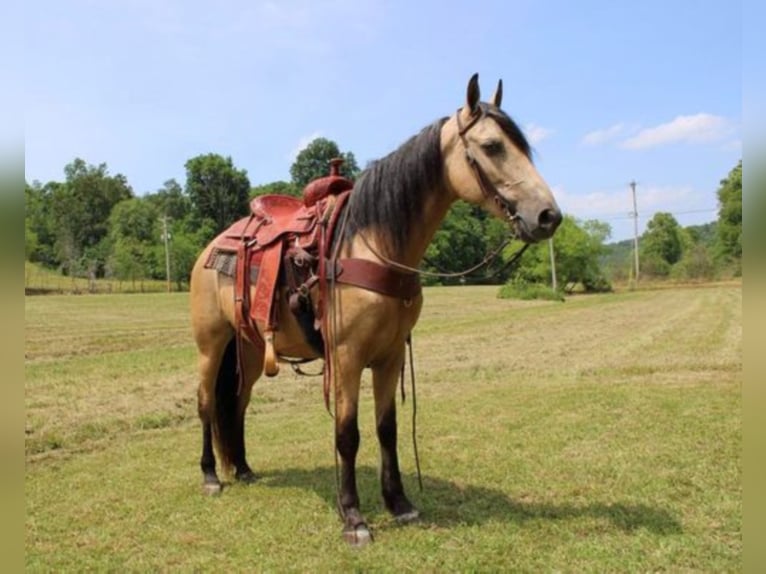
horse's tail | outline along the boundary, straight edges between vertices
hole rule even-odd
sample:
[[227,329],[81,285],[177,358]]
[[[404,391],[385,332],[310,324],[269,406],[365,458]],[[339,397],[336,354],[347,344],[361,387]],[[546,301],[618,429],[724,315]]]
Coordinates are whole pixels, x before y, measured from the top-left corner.
[[235,464],[237,458],[244,457],[244,420],[239,393],[239,382],[237,370],[237,357],[236,338],[232,338],[226,346],[218,370],[215,389],[215,410],[212,425],[214,443],[219,455],[222,468],[228,472]]

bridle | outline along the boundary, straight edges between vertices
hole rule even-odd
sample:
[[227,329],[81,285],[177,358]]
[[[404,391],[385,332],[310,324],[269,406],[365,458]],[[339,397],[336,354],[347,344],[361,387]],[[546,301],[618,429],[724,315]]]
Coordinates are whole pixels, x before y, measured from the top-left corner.
[[[504,197],[490,180],[474,153],[466,136],[467,132],[482,119],[490,116],[484,107],[480,107],[471,117],[469,122],[463,126],[461,119],[461,108],[458,109],[455,116],[458,129],[458,134],[464,147],[466,159],[474,174],[485,197],[491,199],[503,212],[516,231],[516,225],[524,225],[524,221],[516,211],[516,205]],[[524,181],[520,180],[511,185],[516,186]]]
[[[525,226],[524,220],[517,214],[515,204],[504,197],[489,179],[481,165],[476,158],[466,137],[466,133],[484,117],[491,116],[484,108],[480,107],[478,112],[474,113],[468,123],[463,127],[460,117],[461,107],[456,111],[456,121],[458,129],[458,134],[464,146],[466,158],[478,182],[484,196],[492,200],[504,213],[514,232],[518,236],[518,226]],[[400,270],[427,276],[446,278],[463,277],[487,265],[498,256],[501,252],[511,241],[513,237],[508,237],[496,248],[486,255],[480,263],[462,271],[449,273],[441,272],[433,272],[405,265],[395,261],[381,253],[370,244],[364,233],[358,234],[367,248],[377,257],[389,266]],[[517,262],[529,246],[528,242],[522,246],[503,267],[502,271]],[[347,209],[341,228],[345,229],[345,221],[348,215]],[[525,180],[518,180],[511,185],[518,185]]]

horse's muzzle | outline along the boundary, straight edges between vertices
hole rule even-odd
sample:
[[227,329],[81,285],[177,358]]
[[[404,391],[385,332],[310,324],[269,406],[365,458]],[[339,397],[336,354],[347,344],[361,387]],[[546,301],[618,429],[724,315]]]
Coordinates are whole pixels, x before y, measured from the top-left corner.
[[538,224],[537,229],[541,239],[546,239],[551,237],[555,232],[562,220],[562,213],[557,207],[543,209],[538,215]]
[[512,225],[515,233],[518,238],[528,243],[534,243],[552,237],[562,220],[562,212],[555,206],[547,207],[532,215],[518,213],[511,218]]

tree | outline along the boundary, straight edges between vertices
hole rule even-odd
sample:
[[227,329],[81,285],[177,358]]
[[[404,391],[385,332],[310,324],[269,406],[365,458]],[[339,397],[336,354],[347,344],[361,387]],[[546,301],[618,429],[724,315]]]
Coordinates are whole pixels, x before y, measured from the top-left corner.
[[464,202],[456,202],[451,207],[428,247],[425,256],[426,268],[431,271],[450,273],[461,271],[470,268],[482,260],[486,253],[486,241],[482,234],[481,224],[478,219],[473,216],[472,206]]
[[186,162],[186,191],[191,202],[193,216],[197,224],[202,225],[206,220],[211,222],[214,234],[221,232],[237,219],[248,213],[248,201],[250,186],[246,171],[235,168],[230,157],[223,157],[213,153],[194,157]]
[[[176,283],[178,290],[182,289],[183,284],[189,281],[192,269],[198,256],[213,233],[212,229],[203,227],[194,229],[189,225],[189,220],[173,222],[170,232],[169,250],[170,254],[170,279]],[[164,245],[158,247],[158,257],[164,258]]]
[[158,260],[156,256],[156,247],[159,243],[159,214],[156,208],[150,201],[140,198],[132,198],[123,201],[115,206],[109,218],[110,232],[110,267],[113,274],[121,280],[141,280],[160,275]]
[[39,241],[36,233],[31,227],[29,218],[25,218],[25,259],[30,261],[30,257],[38,248]]
[[729,173],[727,177],[720,182],[720,186],[717,192],[719,208],[717,231],[717,254],[726,261],[740,261],[742,256],[742,160]]
[[358,176],[360,170],[357,165],[354,154],[350,152],[341,153],[337,145],[334,141],[319,137],[313,140],[307,147],[300,151],[290,169],[293,184],[297,185],[299,189],[303,189],[310,181],[329,174],[330,160],[337,157],[343,158],[344,162],[340,171],[343,176],[353,180]]
[[279,181],[269,183],[255,186],[250,190],[250,197],[252,198],[263,195],[270,194],[288,195],[298,197],[302,196],[302,188],[299,186],[291,182]]
[[[601,259],[606,252],[605,242],[611,234],[611,227],[606,223],[595,220],[587,220],[582,222],[566,214],[552,240],[553,242],[557,281],[565,291],[571,292],[577,285],[581,285],[585,291],[589,292],[609,290],[611,287],[600,264]],[[532,246],[523,257],[516,276],[523,282],[549,284],[551,280],[550,244],[546,241]]]
[[666,276],[670,273],[671,267],[679,261],[683,254],[683,245],[682,230],[676,219],[668,212],[657,212],[647,224],[647,229],[642,236],[640,242],[640,256],[642,271],[649,275]]
[[185,218],[191,211],[191,201],[180,184],[174,178],[166,181],[160,189],[154,193],[145,195],[145,199],[152,203],[156,207],[158,214],[166,216],[172,220],[179,221]]
[[691,244],[685,251],[680,261],[673,267],[672,272],[674,278],[681,279],[710,280],[714,278],[716,273],[716,268],[714,260],[706,246],[700,242],[696,242]]
[[50,204],[51,216],[54,227],[57,259],[71,275],[77,274],[87,271],[90,275],[101,274],[107,251],[102,243],[108,233],[109,225],[108,220],[113,206],[123,200],[133,197],[133,193],[125,177],[119,174],[110,176],[105,163],[95,166],[86,164],[82,159],[78,158],[64,168],[66,180],[63,184],[51,184]]
[[[482,209],[464,202],[456,202],[450,208],[428,247],[424,257],[425,269],[435,272],[450,273],[460,272],[473,267],[480,263],[492,251],[498,248],[508,233],[508,228],[505,223],[489,215]],[[445,283],[469,281],[475,283],[502,282],[508,272],[502,270],[504,263],[501,258],[497,258],[486,266],[479,269],[465,278],[443,279]]]
[[52,267],[58,265],[55,248],[55,227],[51,211],[51,197],[54,187],[62,184],[51,182],[43,186],[36,181],[31,186],[25,183],[25,244],[26,258],[31,261],[39,262]]

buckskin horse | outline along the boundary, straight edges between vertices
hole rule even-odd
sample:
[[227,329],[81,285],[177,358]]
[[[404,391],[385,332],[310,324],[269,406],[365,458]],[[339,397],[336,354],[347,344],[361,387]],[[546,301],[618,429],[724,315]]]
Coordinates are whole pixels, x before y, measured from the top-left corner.
[[343,522],[342,535],[349,543],[360,545],[373,539],[360,509],[354,465],[360,442],[357,415],[361,375],[365,368],[371,368],[377,432],[381,459],[380,476],[383,502],[399,523],[418,519],[418,512],[404,492],[397,455],[396,387],[405,359],[406,342],[421,313],[422,297],[417,267],[452,202],[465,200],[508,222],[510,232],[526,244],[552,237],[563,217],[548,186],[532,164],[530,145],[519,127],[501,108],[502,80],[489,102],[481,102],[477,73],[468,82],[466,102],[453,115],[435,121],[384,158],[372,163],[353,184],[338,175],[336,164],[331,175],[306,188],[303,200],[272,195],[254,199],[251,214],[220,235],[202,252],[191,274],[190,298],[193,333],[199,353],[198,411],[203,431],[201,465],[204,493],[215,494],[223,489],[216,471],[216,451],[226,472],[233,471],[235,480],[250,482],[256,478],[245,457],[244,420],[253,385],[262,374],[275,375],[279,359],[325,359],[325,402],[334,404],[336,456],[340,459],[338,507]]

